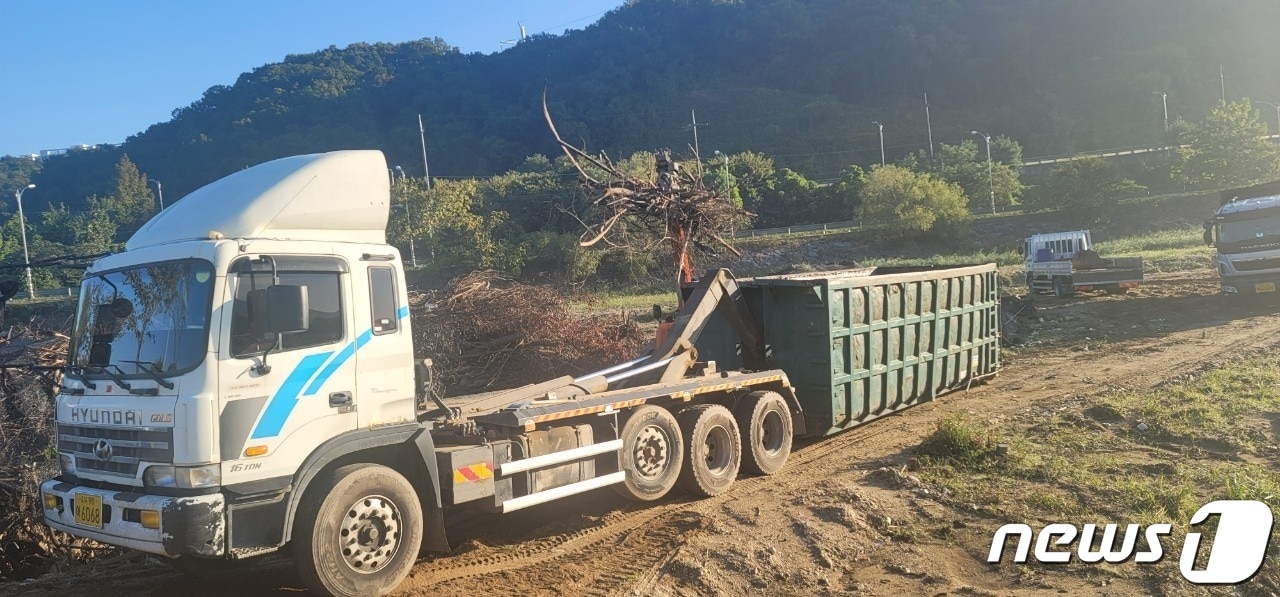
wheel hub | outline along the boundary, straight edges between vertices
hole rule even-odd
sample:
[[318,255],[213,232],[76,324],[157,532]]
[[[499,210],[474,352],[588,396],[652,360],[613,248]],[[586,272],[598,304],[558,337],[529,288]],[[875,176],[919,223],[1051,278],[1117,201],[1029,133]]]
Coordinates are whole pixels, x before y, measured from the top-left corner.
[[656,426],[650,426],[641,430],[635,445],[634,461],[636,471],[647,477],[652,477],[661,473],[666,466],[669,453],[668,437]]
[[350,506],[340,525],[337,539],[344,562],[354,571],[362,573],[371,573],[384,567],[394,556],[399,546],[400,515],[394,503],[382,496],[370,496],[356,502]]

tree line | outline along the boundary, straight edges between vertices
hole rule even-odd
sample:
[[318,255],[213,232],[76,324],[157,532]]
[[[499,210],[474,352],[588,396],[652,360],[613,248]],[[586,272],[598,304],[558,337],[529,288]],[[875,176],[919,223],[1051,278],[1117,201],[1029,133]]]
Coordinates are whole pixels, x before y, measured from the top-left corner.
[[[749,151],[684,162],[684,168],[698,168],[702,183],[753,214],[739,225],[764,228],[857,219],[888,240],[924,240],[943,245],[964,240],[973,214],[1013,208],[1061,211],[1066,225],[1107,223],[1119,199],[1148,192],[1135,178],[1157,187],[1222,188],[1280,179],[1280,148],[1264,138],[1266,126],[1248,99],[1216,107],[1201,123],[1178,125],[1179,148],[1171,161],[1123,168],[1094,157],[1061,163],[1050,175],[1029,185],[1021,179],[1021,144],[1007,137],[992,137],[990,163],[979,139],[938,145],[931,156],[925,149],[884,165],[847,165],[836,178],[820,184],[758,152]],[[665,249],[638,226],[628,230],[624,222],[616,241],[587,249],[578,245],[594,197],[583,196],[576,170],[565,159],[533,154],[515,168],[496,176],[453,179],[394,176],[388,239],[409,257],[411,239],[419,265],[445,277],[481,269],[532,280],[634,284],[665,279],[669,265]],[[120,251],[128,237],[157,212],[158,206],[146,175],[125,155],[116,165],[113,191],[86,197],[78,210],[59,203],[26,215],[32,260]],[[12,213],[0,227],[0,264],[22,263],[18,215]],[[619,170],[637,178],[655,178],[655,153],[640,150],[617,160]],[[20,189],[35,170],[28,164],[0,159],[0,186]],[[35,284],[44,288],[77,284],[78,272],[39,268]],[[11,270],[0,278],[20,276],[20,270]]]

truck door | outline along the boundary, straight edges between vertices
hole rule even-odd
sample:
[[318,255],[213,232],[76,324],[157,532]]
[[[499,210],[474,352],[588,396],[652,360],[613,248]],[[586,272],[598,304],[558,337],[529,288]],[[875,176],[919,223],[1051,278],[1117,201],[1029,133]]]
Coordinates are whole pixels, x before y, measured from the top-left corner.
[[[367,293],[368,305],[356,301],[356,319],[361,322],[361,335],[357,338],[358,360],[357,396],[359,401],[359,423],[361,427],[410,421],[416,417],[412,341],[407,324],[409,309],[404,299],[402,272],[397,261],[364,265],[367,287],[360,290]],[[352,277],[357,288],[362,284],[358,272]]]
[[[271,256],[264,258],[243,258],[232,264],[228,276],[226,309],[230,309],[230,317],[224,317],[224,366],[221,377],[222,407],[219,423],[219,441],[223,461],[241,461],[224,466],[224,483],[236,483],[236,472],[253,471],[252,477],[292,474],[300,462],[321,442],[356,428],[355,395],[354,333],[351,312],[351,277],[345,261],[331,256]],[[275,284],[304,287],[308,329],[276,336],[263,333],[266,289]]]

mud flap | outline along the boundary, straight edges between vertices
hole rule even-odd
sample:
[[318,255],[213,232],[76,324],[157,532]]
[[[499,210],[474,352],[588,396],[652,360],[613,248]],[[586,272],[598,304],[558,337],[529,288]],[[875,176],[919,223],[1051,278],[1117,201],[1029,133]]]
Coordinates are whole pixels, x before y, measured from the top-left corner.
[[429,428],[422,428],[411,438],[418,451],[418,455],[426,470],[425,481],[431,487],[419,488],[423,517],[423,549],[434,552],[450,552],[444,524],[444,513],[441,501],[440,478],[436,460],[434,442]]

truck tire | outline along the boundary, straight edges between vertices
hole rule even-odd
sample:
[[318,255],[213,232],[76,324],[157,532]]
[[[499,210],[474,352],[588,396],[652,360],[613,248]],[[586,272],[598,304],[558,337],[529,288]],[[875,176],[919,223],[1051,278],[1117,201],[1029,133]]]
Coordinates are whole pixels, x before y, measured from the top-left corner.
[[1055,297],[1060,298],[1072,298],[1075,294],[1073,284],[1067,277],[1053,277],[1053,292]]
[[733,416],[727,408],[714,404],[692,406],[677,415],[685,441],[685,463],[679,479],[681,487],[689,493],[706,497],[722,494],[730,488],[738,473],[742,452],[741,436]]
[[735,409],[735,418],[740,429],[742,450],[741,469],[756,474],[772,475],[780,470],[788,459],[793,441],[792,419],[789,407],[781,395],[773,391],[756,391],[746,395]]
[[673,488],[680,474],[684,457],[683,442],[679,425],[673,415],[665,409],[651,405],[644,405],[626,414],[620,433],[623,445],[620,457],[621,467],[625,474],[624,483],[612,485],[620,495],[629,499],[642,502],[653,501],[663,497]]
[[409,573],[416,560],[423,537],[423,519],[420,502],[411,484],[399,473],[385,466],[366,464],[354,464],[335,469],[331,480],[317,479],[305,497],[300,507],[298,527],[293,535],[297,543],[294,553],[295,564],[302,581],[321,594],[338,596],[379,595],[391,592]]

